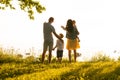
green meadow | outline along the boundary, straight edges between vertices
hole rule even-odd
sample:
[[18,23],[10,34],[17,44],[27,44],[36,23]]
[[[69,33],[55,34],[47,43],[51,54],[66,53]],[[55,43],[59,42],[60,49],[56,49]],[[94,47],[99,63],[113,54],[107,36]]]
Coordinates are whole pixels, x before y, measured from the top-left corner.
[[39,59],[37,59],[32,56],[30,56],[26,58],[22,58],[22,56],[20,55],[16,55],[4,53],[1,50],[0,55],[0,80],[120,80],[120,64],[119,60],[117,61],[115,61],[109,58],[110,57],[102,56],[94,57],[91,61],[83,62],[73,62],[69,63],[67,59],[63,59],[62,63],[59,63],[54,60],[56,59],[52,59],[52,63],[50,64],[48,64],[47,59],[44,64],[41,63]]

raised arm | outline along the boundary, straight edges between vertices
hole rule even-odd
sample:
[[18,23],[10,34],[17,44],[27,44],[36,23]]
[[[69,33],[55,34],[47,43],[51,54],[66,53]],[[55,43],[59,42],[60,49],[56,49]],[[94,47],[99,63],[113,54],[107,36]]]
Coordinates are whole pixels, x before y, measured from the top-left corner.
[[63,26],[60,27],[64,30],[65,30],[67,29]]

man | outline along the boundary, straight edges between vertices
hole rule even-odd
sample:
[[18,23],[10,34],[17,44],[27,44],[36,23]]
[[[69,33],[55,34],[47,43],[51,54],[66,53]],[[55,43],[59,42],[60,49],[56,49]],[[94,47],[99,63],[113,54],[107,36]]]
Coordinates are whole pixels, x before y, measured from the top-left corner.
[[43,47],[42,60],[42,64],[44,62],[45,56],[47,49],[49,49],[49,60],[48,58],[49,64],[51,62],[51,58],[53,45],[53,38],[52,33],[59,39],[63,42],[63,40],[58,36],[60,35],[57,35],[56,31],[55,33],[55,29],[51,24],[53,23],[54,19],[55,18],[51,17],[49,18],[47,24],[46,21],[43,25],[43,29],[44,39]]

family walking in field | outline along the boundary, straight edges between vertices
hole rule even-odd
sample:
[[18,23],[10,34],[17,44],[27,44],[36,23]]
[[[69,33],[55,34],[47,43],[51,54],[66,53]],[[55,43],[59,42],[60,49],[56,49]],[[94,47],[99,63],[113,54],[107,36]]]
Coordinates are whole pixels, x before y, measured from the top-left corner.
[[[61,39],[65,36],[61,33],[58,35],[55,30],[54,26],[52,26],[53,21],[54,23],[54,18],[52,17],[51,16],[48,20],[48,22],[45,22],[43,25],[43,31],[44,37],[43,48],[42,59],[42,63],[44,62],[45,56],[47,50],[49,51],[48,60],[49,63],[51,63],[52,51],[53,50],[56,48],[57,48],[57,53],[56,51],[57,55],[57,58],[60,63],[61,63],[63,55],[64,43],[63,39]],[[65,27],[63,26],[61,26],[62,29],[66,31],[66,37],[67,39],[66,48],[68,51],[69,62],[71,62],[71,52],[73,49],[74,55],[74,60],[76,63],[76,59],[77,55],[76,49],[80,48],[80,43],[79,45],[80,40],[78,36],[79,35],[79,31],[78,31],[76,26],[75,23],[76,23],[75,20],[69,19],[68,19]],[[55,47],[53,47],[54,39],[53,41],[53,37],[52,33],[53,34],[59,39],[56,41],[56,43]]]

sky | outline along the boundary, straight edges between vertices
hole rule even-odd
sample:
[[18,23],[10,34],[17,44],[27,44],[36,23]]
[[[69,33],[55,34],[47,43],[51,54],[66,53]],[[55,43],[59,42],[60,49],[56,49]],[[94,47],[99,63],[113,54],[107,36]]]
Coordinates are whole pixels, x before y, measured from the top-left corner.
[[[72,19],[76,20],[76,24],[78,29],[80,33],[79,38],[80,36],[81,43],[80,41],[81,48],[77,50],[81,53],[83,53],[84,58],[86,58],[86,56],[90,56],[94,55],[91,53],[95,53],[98,51],[107,51],[108,54],[113,56],[117,56],[113,54],[112,54],[114,50],[120,51],[120,40],[119,36],[120,32],[119,30],[120,24],[120,4],[119,6],[120,1],[118,0],[71,0],[40,0],[41,4],[46,7],[46,11],[42,11],[44,12],[41,14],[36,13],[35,15],[35,19],[34,21],[30,20],[26,13],[18,9],[19,10],[9,10],[1,11],[0,9],[0,44],[2,47],[11,48],[11,46],[14,48],[19,48],[23,50],[25,49],[29,50],[29,48],[34,48],[37,52],[39,49],[40,53],[42,51],[43,37],[43,33],[42,28],[43,22],[47,22],[49,17],[51,17],[51,16],[55,18],[54,22],[52,25],[55,27],[56,31],[58,34],[62,32],[65,35],[65,32],[60,28],[61,24],[65,26],[68,19]],[[64,36],[64,40],[66,40],[66,39]],[[56,40],[55,36],[54,39]]]

